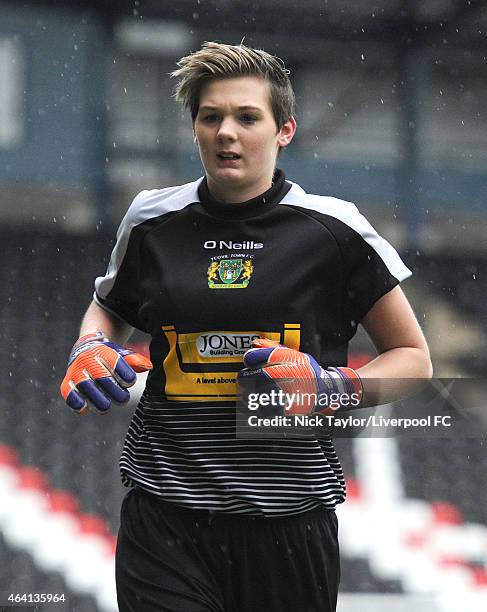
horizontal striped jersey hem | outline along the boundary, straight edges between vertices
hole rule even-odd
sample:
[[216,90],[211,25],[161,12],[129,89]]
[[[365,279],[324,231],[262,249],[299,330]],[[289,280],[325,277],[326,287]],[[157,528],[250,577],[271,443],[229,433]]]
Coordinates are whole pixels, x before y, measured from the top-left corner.
[[227,406],[205,406],[163,401],[144,394],[137,408],[128,431],[120,463],[123,484],[127,486],[137,486],[168,501],[194,509],[253,515],[283,516],[305,512],[321,505],[332,510],[345,499],[345,483],[342,471],[331,440],[307,438],[265,439],[238,439],[235,425],[235,408]]

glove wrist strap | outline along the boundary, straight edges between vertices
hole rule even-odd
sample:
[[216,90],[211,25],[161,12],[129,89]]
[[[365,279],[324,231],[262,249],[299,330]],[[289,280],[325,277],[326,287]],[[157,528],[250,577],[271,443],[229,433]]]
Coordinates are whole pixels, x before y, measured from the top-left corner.
[[338,393],[342,393],[350,397],[353,395],[359,399],[359,406],[363,397],[363,386],[359,375],[354,369],[347,367],[330,367],[325,370],[333,379],[333,383]]
[[88,343],[95,342],[103,342],[108,340],[108,339],[103,330],[97,330],[96,332],[92,332],[84,335],[79,338],[72,347],[71,352],[72,353],[79,348],[84,345]]

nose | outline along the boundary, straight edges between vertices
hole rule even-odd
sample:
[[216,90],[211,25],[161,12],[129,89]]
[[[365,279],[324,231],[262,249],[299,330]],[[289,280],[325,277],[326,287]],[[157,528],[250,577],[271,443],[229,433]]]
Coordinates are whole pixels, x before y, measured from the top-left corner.
[[231,117],[224,117],[220,123],[217,135],[218,139],[223,142],[228,141],[235,141],[237,137],[235,126],[235,122],[233,121]]

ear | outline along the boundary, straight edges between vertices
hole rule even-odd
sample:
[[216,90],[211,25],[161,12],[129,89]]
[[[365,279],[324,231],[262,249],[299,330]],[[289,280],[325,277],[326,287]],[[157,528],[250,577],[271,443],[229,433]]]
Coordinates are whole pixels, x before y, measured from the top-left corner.
[[293,138],[297,128],[296,120],[292,115],[280,129],[278,135],[278,143],[279,147],[285,147],[289,145]]

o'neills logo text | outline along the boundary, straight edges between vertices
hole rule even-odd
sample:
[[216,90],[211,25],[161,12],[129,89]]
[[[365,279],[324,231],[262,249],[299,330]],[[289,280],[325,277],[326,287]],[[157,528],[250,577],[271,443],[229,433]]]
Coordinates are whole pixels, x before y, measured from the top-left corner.
[[199,354],[204,357],[233,356],[242,356],[246,351],[252,347],[252,339],[259,338],[259,334],[235,334],[213,333],[211,334],[203,334],[198,337],[196,343],[197,349]]
[[219,240],[221,241],[209,240],[204,243],[204,249],[220,249],[237,250],[256,249],[260,249],[264,247],[263,243],[261,243],[250,241],[236,242]]

